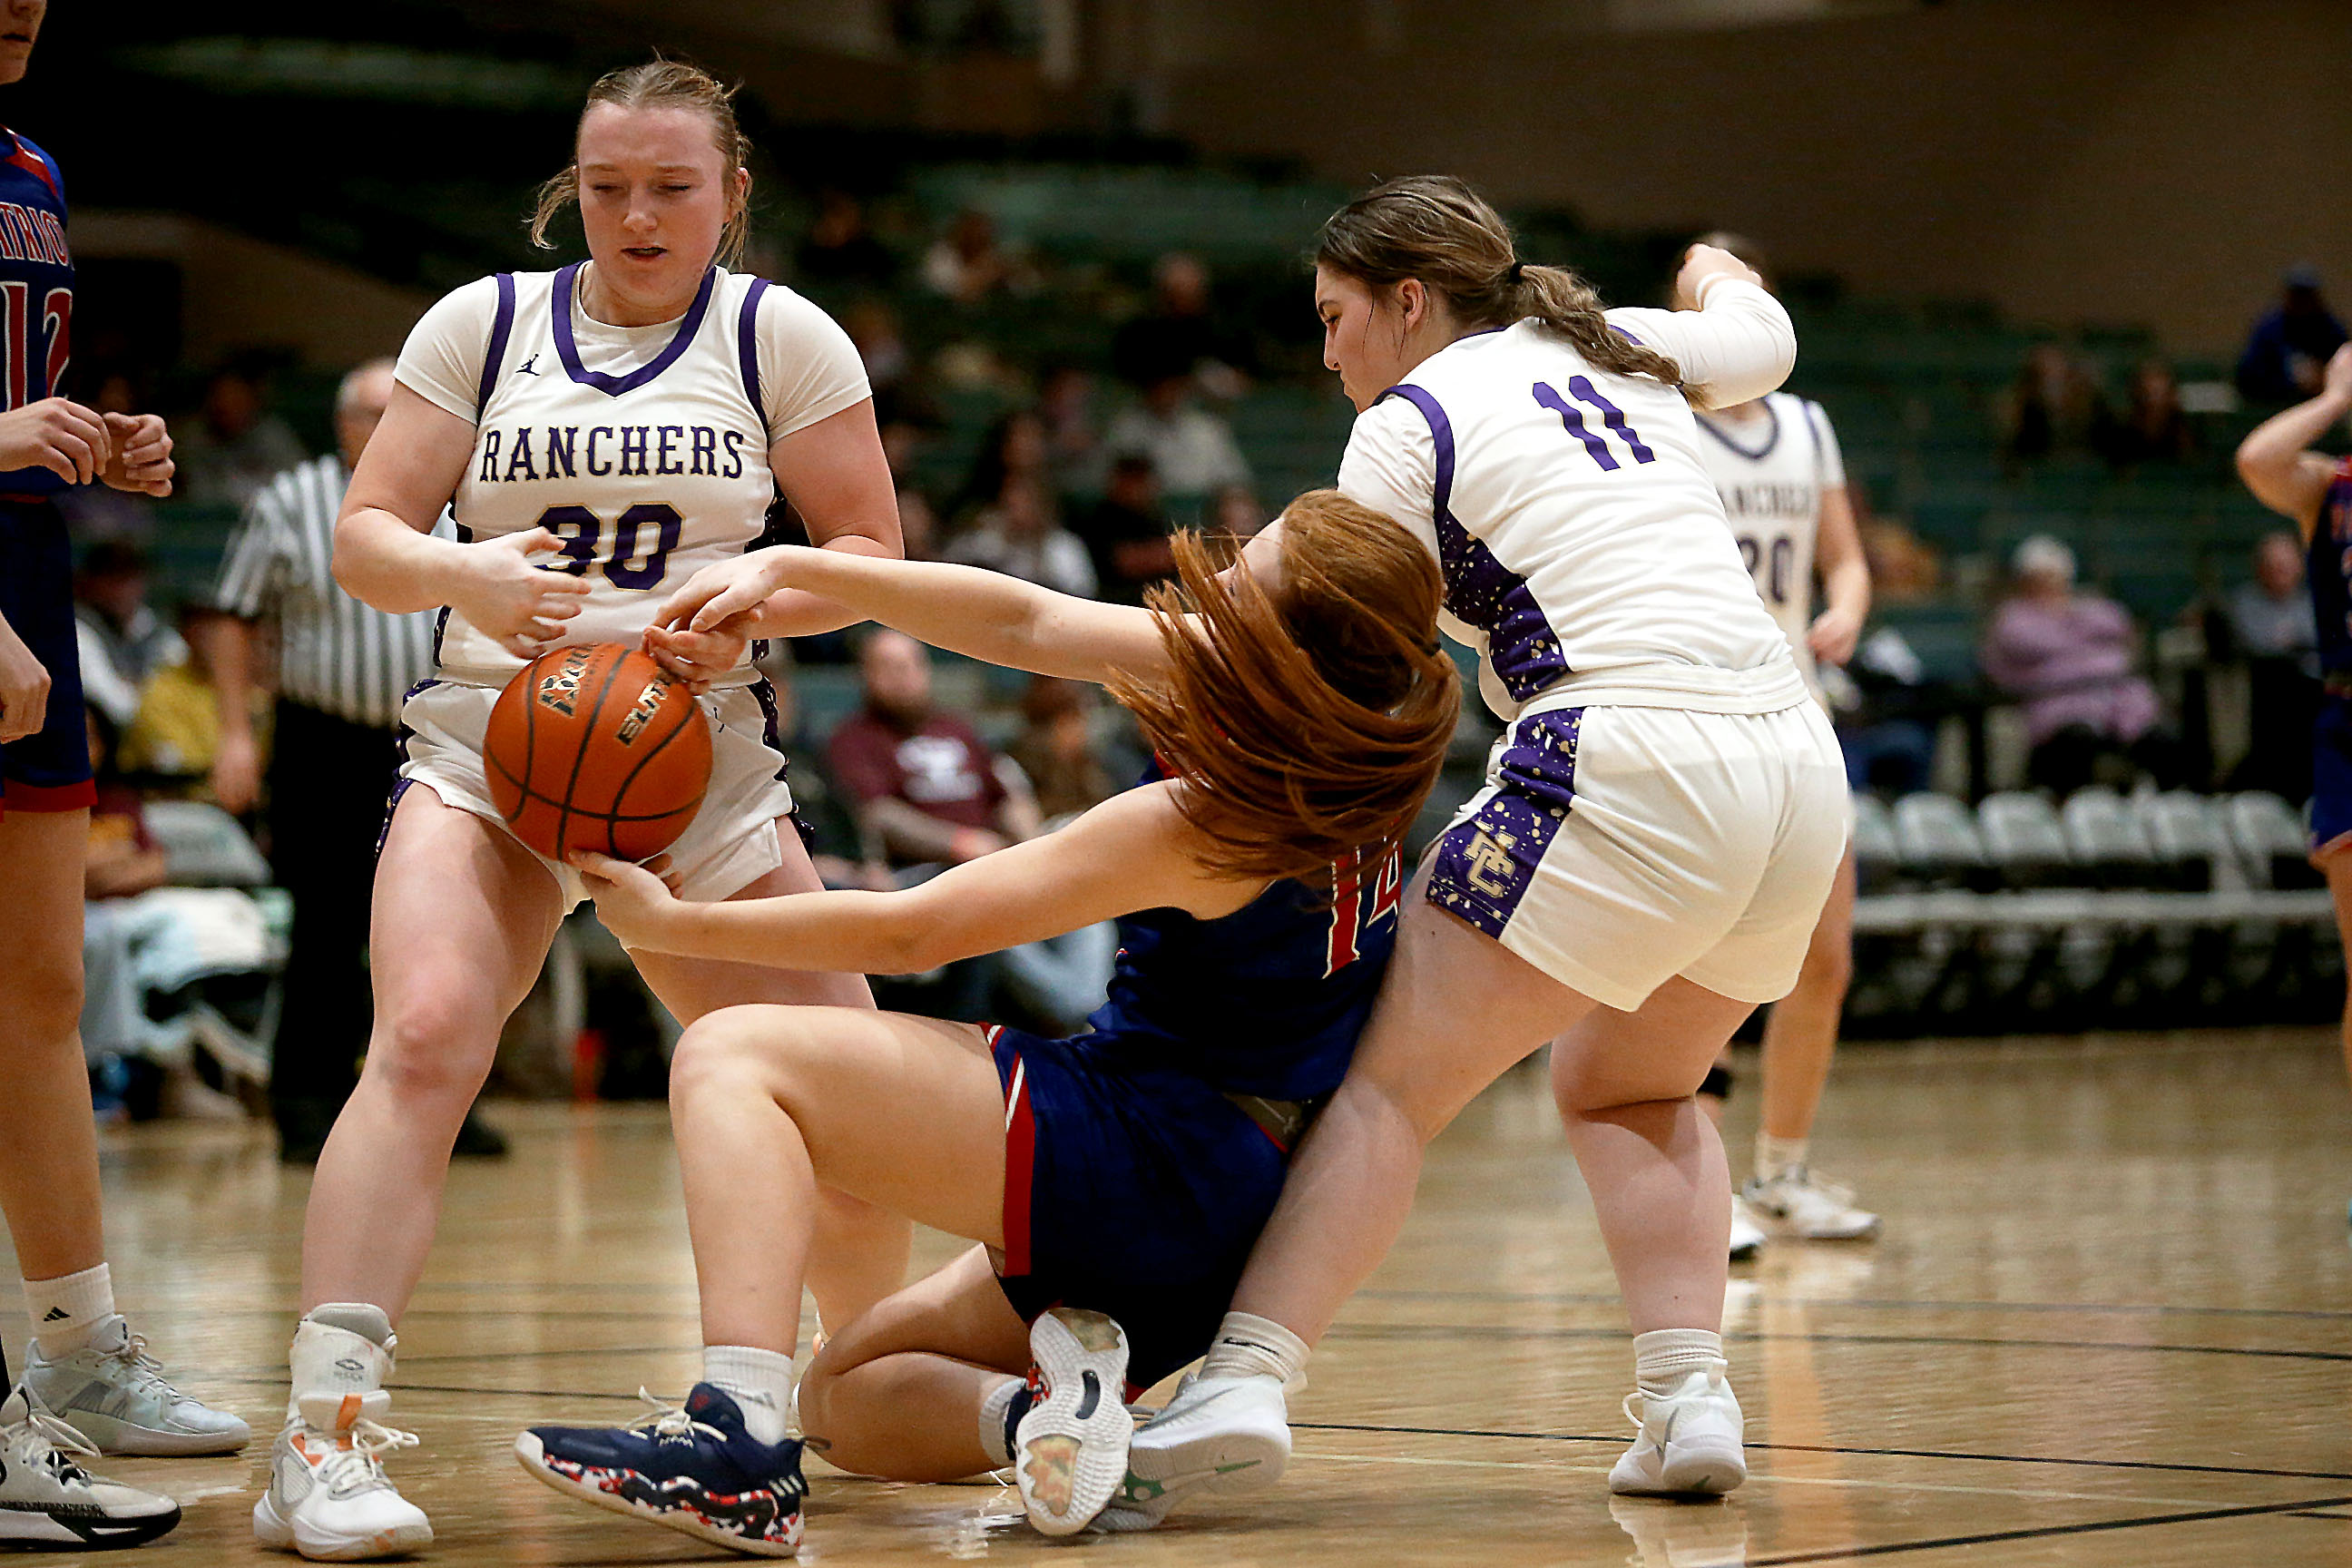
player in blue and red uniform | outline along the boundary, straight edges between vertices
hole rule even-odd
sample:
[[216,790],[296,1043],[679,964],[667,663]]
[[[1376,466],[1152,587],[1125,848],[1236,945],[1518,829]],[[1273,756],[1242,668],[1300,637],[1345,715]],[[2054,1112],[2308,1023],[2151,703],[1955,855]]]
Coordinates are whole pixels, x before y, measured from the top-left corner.
[[[180,1515],[172,1500],[90,1478],[67,1457],[76,1452],[224,1452],[247,1440],[246,1424],[173,1392],[115,1310],[105,1259],[92,1110],[79,1035],[84,853],[94,789],[79,676],[68,534],[51,500],[60,489],[94,481],[159,496],[172,489],[171,439],[159,417],[98,414],[58,395],[69,354],[74,279],[61,176],[53,159],[26,138],[0,128],[0,1207],[22,1270],[36,1335],[23,1384],[11,1388],[0,1363],[0,1546],[50,1544],[79,1549],[134,1544],[169,1531]],[[11,0],[0,8],[0,84],[22,80],[46,6]]]
[[[2331,426],[2352,414],[2352,345],[2346,345],[2328,360],[2319,395],[2263,422],[2242,441],[2237,455],[2238,471],[2256,500],[2295,522],[2307,546],[2306,574],[2314,606],[2325,693],[2314,732],[2313,795],[2310,805],[2311,858],[2327,879],[2347,955],[2352,955],[2352,458],[2337,459],[2310,448]],[[2352,1072],[2352,999],[2348,999],[2341,1031],[2348,1072]]]
[[898,1479],[936,1480],[1012,1463],[1033,1523],[1057,1535],[1090,1523],[1125,1480],[1128,1390],[1150,1384],[1205,1352],[1283,1179],[1288,1152],[1345,1071],[1396,936],[1400,837],[1433,784],[1458,707],[1457,683],[1434,636],[1439,582],[1425,552],[1387,520],[1330,491],[1302,497],[1219,578],[1189,535],[1177,547],[1194,615],[1094,604],[979,570],[782,548],[705,570],[664,611],[700,630],[795,587],[937,644],[1017,668],[1111,683],[1162,759],[1145,782],[1052,834],[966,864],[902,893],[824,892],[716,905],[677,901],[648,870],[599,858],[586,864],[603,918],[627,946],[737,961],[907,973],[1117,918],[1123,947],[1108,999],[1082,1035],[1064,1041],[909,1016],[808,1007],[730,1007],[690,1026],[672,1067],[672,1104],[702,1299],[706,1371],[685,1405],[628,1429],[533,1429],[517,1441],[525,1467],[558,1489],[747,1552],[783,1555],[799,1541],[799,1456],[783,1436],[803,1286],[823,1264],[823,1194],[835,1190],[983,1245],[833,1331],[800,1390],[801,1423],[837,1467]]

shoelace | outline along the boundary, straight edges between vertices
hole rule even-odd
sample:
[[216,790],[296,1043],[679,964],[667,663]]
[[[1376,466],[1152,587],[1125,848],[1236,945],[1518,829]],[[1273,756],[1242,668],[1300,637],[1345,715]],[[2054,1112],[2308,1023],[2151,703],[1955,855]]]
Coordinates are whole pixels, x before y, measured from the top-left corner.
[[148,1342],[142,1334],[131,1332],[123,1345],[113,1351],[100,1352],[101,1360],[118,1363],[140,1389],[155,1391],[169,1404],[180,1403],[189,1398],[169,1382],[160,1363],[148,1353]]
[[100,1452],[70,1426],[37,1405],[29,1407],[24,1419],[4,1434],[14,1440],[17,1453],[26,1462],[46,1467],[59,1483],[90,1485],[91,1477],[68,1455],[97,1458]]
[[316,1467],[319,1479],[336,1497],[387,1488],[392,1484],[383,1472],[381,1455],[398,1449],[419,1446],[421,1440],[416,1435],[385,1426],[363,1417],[350,1429],[350,1446],[335,1441],[331,1453]]
[[628,1430],[650,1432],[656,1437],[681,1437],[699,1435],[723,1444],[728,1436],[716,1427],[694,1418],[682,1407],[653,1395],[641,1385],[637,1395],[650,1409],[650,1413],[629,1424]]

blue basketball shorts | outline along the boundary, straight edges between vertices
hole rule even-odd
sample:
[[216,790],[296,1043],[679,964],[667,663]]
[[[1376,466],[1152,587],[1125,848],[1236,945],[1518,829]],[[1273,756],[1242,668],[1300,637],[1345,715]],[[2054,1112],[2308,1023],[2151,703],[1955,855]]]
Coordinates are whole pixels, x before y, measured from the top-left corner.
[[2313,791],[2310,811],[2310,843],[2314,858],[2328,855],[2352,841],[2352,699],[2329,694],[2323,699],[2314,724]]
[[66,812],[90,806],[95,798],[72,599],[72,557],[65,524],[54,506],[45,502],[0,500],[0,616],[44,668],[51,679],[43,727],[31,736],[0,744],[0,812]]
[[1013,1309],[1029,1321],[1056,1305],[1102,1311],[1118,1320],[1129,1337],[1130,1395],[1205,1353],[1228,1307],[1246,1260],[1280,1194],[1287,1154],[1255,1120],[1208,1085],[1182,1072],[1134,1068],[1103,1060],[1098,1035],[1057,1041],[994,1027],[988,1033],[1007,1107],[1002,1287]]

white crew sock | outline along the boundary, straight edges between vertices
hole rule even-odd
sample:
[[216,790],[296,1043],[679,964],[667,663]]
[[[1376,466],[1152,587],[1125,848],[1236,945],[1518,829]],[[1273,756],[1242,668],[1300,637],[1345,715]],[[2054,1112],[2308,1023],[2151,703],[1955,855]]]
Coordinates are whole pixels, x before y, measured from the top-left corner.
[[786,1437],[793,1383],[793,1358],[789,1353],[746,1346],[719,1345],[704,1347],[702,1380],[735,1397],[751,1437],[772,1447]]
[[90,1268],[52,1279],[22,1281],[33,1332],[41,1354],[49,1360],[70,1354],[89,1345],[103,1321],[116,1314],[108,1264],[101,1263]]
[[1202,1378],[1270,1375],[1294,1392],[1305,1388],[1305,1365],[1310,1351],[1303,1340],[1275,1321],[1232,1310],[1226,1314],[1200,1369]]
[[1694,1329],[1654,1330],[1634,1336],[1637,1380],[1644,1394],[1664,1395],[1673,1393],[1693,1372],[1722,1372],[1727,1367],[1719,1333]]
[[[1012,1433],[1018,1417],[1013,1413],[1016,1399],[1026,1391],[1027,1384],[1022,1378],[1007,1377],[987,1389],[980,1403],[978,1417],[979,1441],[992,1466],[1001,1468],[1011,1463]],[[1021,1405],[1025,1414],[1026,1402]]]
[[[289,1420],[306,1419],[327,1430],[342,1430],[357,1418],[374,1419],[390,1409],[384,1384],[393,1368],[397,1343],[387,1312],[372,1303],[331,1302],[317,1305],[299,1321],[289,1349]],[[344,1419],[341,1400],[347,1394],[362,1400],[350,1419]],[[306,1398],[312,1409],[304,1411]]]
[[1760,1181],[1768,1182],[1801,1168],[1807,1163],[1809,1138],[1781,1139],[1759,1132],[1755,1146],[1755,1172]]

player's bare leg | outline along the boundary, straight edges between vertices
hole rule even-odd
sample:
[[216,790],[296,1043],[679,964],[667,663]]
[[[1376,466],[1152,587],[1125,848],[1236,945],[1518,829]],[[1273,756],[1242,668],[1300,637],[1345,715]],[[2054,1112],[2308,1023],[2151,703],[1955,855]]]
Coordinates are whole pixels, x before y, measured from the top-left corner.
[[[904,1284],[911,1245],[911,1223],[903,1215],[821,1185],[819,1192],[814,1247],[809,1259],[806,1278],[824,1323],[843,1325]],[[870,990],[863,975],[786,970],[645,952],[635,956],[640,972],[682,1025],[723,1006],[755,1003],[874,1008]],[[782,864],[730,897],[737,900],[821,889],[822,885],[794,826],[787,817],[774,824]]]
[[1758,1222],[1785,1236],[1821,1240],[1855,1239],[1875,1234],[1878,1216],[1857,1207],[1845,1191],[1814,1177],[1809,1167],[1808,1142],[1835,1052],[1844,1001],[1853,973],[1853,928],[1857,880],[1854,857],[1850,844],[1813,931],[1794,991],[1772,1007],[1766,1022],[1761,1052],[1762,1120],[1757,1144],[1754,1178],[1744,1188],[1745,1205]]
[[975,1247],[925,1279],[913,1283],[829,1339],[799,1386],[800,1418],[812,1447],[842,1469],[911,1480],[948,1480],[971,1475],[1007,1462],[1004,1452],[983,1446],[977,1414],[990,1396],[1024,1373],[1030,1362],[1029,1330],[1005,1299],[984,1248]]
[[79,1022],[82,1002],[83,867],[89,813],[12,811],[0,818],[0,865],[6,868],[8,896],[0,899],[0,950],[9,954],[0,976],[0,1205],[25,1278],[52,1279],[94,1268],[105,1260],[96,1134]]
[[415,784],[402,795],[379,865],[373,900],[371,952],[375,1018],[360,1084],[339,1117],[321,1153],[305,1218],[301,1299],[305,1311],[321,1302],[369,1302],[397,1322],[422,1272],[437,1221],[452,1144],[490,1068],[503,1024],[533,985],[562,912],[555,879],[510,836],[471,813],[444,805],[429,785]]

